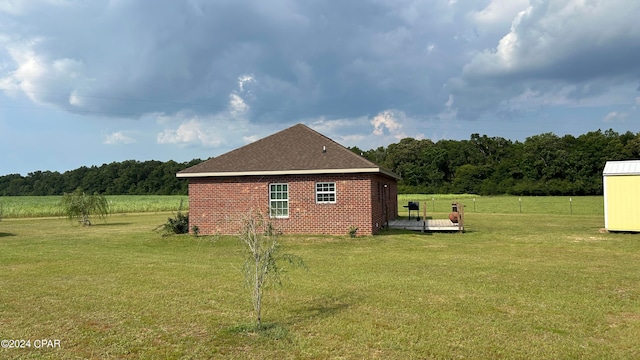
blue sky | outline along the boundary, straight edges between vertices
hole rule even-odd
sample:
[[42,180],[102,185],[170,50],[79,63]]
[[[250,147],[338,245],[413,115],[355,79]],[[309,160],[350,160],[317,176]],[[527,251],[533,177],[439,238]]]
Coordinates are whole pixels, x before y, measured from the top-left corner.
[[624,0],[497,0],[475,1],[451,0],[361,0],[357,1],[239,0],[131,1],[119,0],[0,0],[0,175],[41,170],[61,171],[124,160],[188,160],[218,155],[295,124],[304,123],[344,145],[368,149],[396,142],[405,137],[440,139],[468,139],[472,133],[518,140],[546,132],[577,135],[600,129],[640,133],[640,2]]

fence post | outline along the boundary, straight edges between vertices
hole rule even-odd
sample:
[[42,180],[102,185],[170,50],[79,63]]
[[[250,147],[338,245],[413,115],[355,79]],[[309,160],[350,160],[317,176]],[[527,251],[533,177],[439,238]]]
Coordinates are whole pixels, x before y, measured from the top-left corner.
[[424,233],[426,230],[426,206],[427,202],[425,201],[423,209],[423,220],[422,231],[420,232]]
[[457,205],[457,207],[459,215],[458,232],[461,233],[464,231],[464,204],[458,202]]
[[519,213],[522,213],[522,204],[521,197],[519,197]]
[[572,198],[571,196],[569,200],[570,204],[570,215],[572,215]]

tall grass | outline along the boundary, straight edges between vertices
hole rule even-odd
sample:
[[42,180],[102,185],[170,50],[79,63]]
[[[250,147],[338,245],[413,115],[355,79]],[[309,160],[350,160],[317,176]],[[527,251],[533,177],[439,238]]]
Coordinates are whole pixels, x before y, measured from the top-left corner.
[[[58,217],[66,216],[60,206],[61,196],[21,196],[17,197],[0,197],[0,203],[3,204],[3,217],[8,218]],[[181,200],[188,204],[188,196],[160,195],[112,195],[107,197],[111,214],[126,213],[175,211],[178,209]]]

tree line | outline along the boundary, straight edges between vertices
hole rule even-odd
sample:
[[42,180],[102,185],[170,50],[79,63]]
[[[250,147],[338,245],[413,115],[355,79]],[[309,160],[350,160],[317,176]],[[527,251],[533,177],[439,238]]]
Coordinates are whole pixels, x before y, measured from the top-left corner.
[[399,184],[399,193],[470,193],[482,195],[510,194],[517,195],[602,195],[602,172],[606,161],[640,159],[640,132],[636,134],[628,131],[622,135],[612,130],[604,131],[598,130],[575,137],[571,135],[560,137],[552,133],[545,133],[529,137],[522,142],[472,133],[469,140],[441,140],[436,142],[426,139],[406,138],[388,146],[364,151],[356,147],[350,149],[355,152],[401,176],[402,180]]
[[162,162],[153,160],[149,161],[142,161],[129,160],[121,162],[114,162],[100,166],[82,167],[62,173],[55,171],[36,171],[23,176],[19,174],[11,174],[0,177],[0,196],[26,196],[59,195],[72,192],[79,188],[89,194],[98,193],[106,195],[186,195],[188,190],[188,182],[183,179],[176,178],[176,172],[201,162],[200,158],[181,163],[173,161]]
[[[575,137],[571,135],[560,137],[552,133],[544,133],[526,138],[523,142],[472,133],[469,140],[438,140],[406,138],[387,146],[365,151],[355,147],[349,149],[401,176],[399,193],[470,193],[482,195],[512,194],[517,195],[602,195],[602,171],[606,161],[615,160],[640,159],[640,133],[627,132],[620,134],[612,130],[603,131],[598,130]],[[186,195],[188,188],[188,182],[175,176],[177,172],[203,161],[195,159],[185,163],[153,161],[142,162],[133,160],[80,168],[62,173],[47,171],[36,171],[24,176],[13,174],[0,176],[0,196],[39,195],[61,195],[82,188],[85,192],[109,195]]]

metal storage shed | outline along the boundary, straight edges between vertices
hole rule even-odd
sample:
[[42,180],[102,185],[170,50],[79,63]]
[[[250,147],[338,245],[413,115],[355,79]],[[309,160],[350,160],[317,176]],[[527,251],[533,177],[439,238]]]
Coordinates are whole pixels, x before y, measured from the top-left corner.
[[640,232],[640,160],[629,160],[627,161],[608,161],[605,165],[603,172],[604,211],[605,221],[605,229],[609,231],[627,231]]

